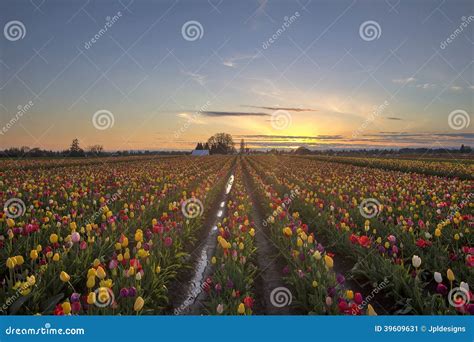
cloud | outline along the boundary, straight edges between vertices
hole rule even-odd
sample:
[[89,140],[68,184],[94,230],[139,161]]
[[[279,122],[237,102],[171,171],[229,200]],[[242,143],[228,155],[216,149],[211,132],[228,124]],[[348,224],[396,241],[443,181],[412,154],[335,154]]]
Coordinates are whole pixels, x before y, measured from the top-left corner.
[[316,140],[333,140],[342,139],[342,135],[328,135],[306,136],[302,136],[282,135],[238,135],[235,137],[241,138],[262,139],[281,139],[285,140],[292,139]]
[[203,111],[202,114],[206,116],[216,117],[233,116],[271,116],[270,114],[261,112],[238,112],[218,111]]
[[200,84],[201,85],[205,85],[206,81],[206,76],[204,75],[191,72],[186,71],[182,71],[183,74],[190,77],[192,79],[196,82]]
[[255,53],[257,54],[251,55],[239,55],[225,59],[222,64],[228,67],[235,68],[238,66],[238,62],[241,61],[249,59],[255,59],[261,57],[261,53],[259,52]]
[[406,78],[398,79],[393,79],[392,82],[399,84],[406,84],[411,83],[416,81],[416,78],[410,77]]
[[189,122],[197,124],[205,124],[207,123],[200,119],[200,115],[199,112],[192,114],[184,112],[177,114],[177,117],[182,118]]
[[398,117],[386,117],[387,120],[389,120],[399,121],[404,120]]
[[416,86],[417,88],[428,89],[432,89],[436,87],[436,84],[430,83],[425,83],[423,84],[417,84]]
[[265,109],[274,111],[279,110],[292,111],[296,112],[311,111],[318,111],[315,109],[306,108],[288,107],[280,107],[262,106],[257,106],[243,105],[243,107],[254,108]]
[[460,86],[451,86],[450,89],[454,91],[461,91],[463,88]]

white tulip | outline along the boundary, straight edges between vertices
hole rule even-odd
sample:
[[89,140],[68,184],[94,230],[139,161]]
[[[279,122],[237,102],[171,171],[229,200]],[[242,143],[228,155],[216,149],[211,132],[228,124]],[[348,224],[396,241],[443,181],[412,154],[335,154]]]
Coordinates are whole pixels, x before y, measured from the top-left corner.
[[468,283],[464,282],[461,282],[460,284],[460,288],[461,288],[467,291],[468,293],[469,291],[469,287]]
[[441,283],[443,281],[441,273],[437,272],[434,272],[434,278],[437,283]]
[[413,255],[412,260],[412,264],[415,268],[419,268],[421,264],[422,261],[420,257],[416,255]]

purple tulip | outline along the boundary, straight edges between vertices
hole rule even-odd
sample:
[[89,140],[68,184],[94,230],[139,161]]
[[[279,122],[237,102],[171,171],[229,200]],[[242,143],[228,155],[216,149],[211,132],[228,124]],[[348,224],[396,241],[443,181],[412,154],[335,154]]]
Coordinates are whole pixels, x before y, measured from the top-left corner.
[[120,297],[123,297],[124,298],[129,296],[129,290],[126,288],[122,288],[120,291]]
[[136,288],[132,286],[132,288],[131,286],[128,290],[128,293],[129,297],[135,297],[137,293],[137,292]]

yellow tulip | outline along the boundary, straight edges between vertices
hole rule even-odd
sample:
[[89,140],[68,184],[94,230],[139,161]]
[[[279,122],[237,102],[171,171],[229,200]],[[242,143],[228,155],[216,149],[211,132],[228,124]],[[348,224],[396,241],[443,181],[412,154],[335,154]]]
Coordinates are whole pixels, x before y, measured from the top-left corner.
[[96,293],[94,292],[90,292],[87,298],[87,303],[90,305],[94,304],[96,301]]
[[62,302],[62,308],[65,315],[70,314],[71,310],[71,304],[68,302],[64,302],[63,304]]
[[97,277],[100,279],[104,279],[106,276],[105,270],[100,266],[97,269]]
[[60,256],[59,253],[55,253],[53,257],[53,261],[57,262],[58,261],[60,260]]
[[95,285],[95,277],[88,277],[86,284],[87,287],[90,288],[94,287]]
[[60,280],[64,282],[68,282],[70,280],[70,276],[65,272],[63,270],[60,274]]
[[238,306],[237,310],[238,314],[244,314],[245,312],[245,307],[243,303],[240,303]]
[[38,257],[38,251],[36,250],[31,250],[30,254],[30,258],[33,260],[36,260]]
[[370,316],[377,316],[377,314],[371,304],[368,304],[367,310],[367,314]]
[[97,276],[97,270],[93,268],[90,268],[88,271],[87,275],[88,279],[89,277],[93,277]]
[[155,271],[158,275],[161,271],[161,268],[158,264],[158,267],[157,265]]
[[22,265],[24,263],[24,259],[23,256],[19,255],[17,256],[15,256],[14,259],[17,265]]
[[447,272],[447,276],[448,280],[452,282],[453,281],[455,280],[455,276],[452,270],[450,269],[448,269]]
[[354,298],[354,294],[352,290],[347,290],[346,293],[346,297],[350,300],[352,300]]
[[334,263],[332,258],[328,255],[325,255],[324,258],[325,263],[328,268],[332,268]]
[[53,244],[58,242],[58,235],[56,234],[51,234],[50,237],[50,242],[53,243]]
[[13,258],[8,258],[6,262],[6,264],[7,268],[12,269],[16,266],[17,263],[16,258],[12,257]]
[[319,251],[315,251],[313,255],[313,256],[316,260],[320,260],[322,257],[320,252]]
[[214,264],[216,264],[217,260],[215,256],[214,255],[211,259],[211,263]]
[[136,298],[134,305],[134,311],[139,311],[143,308],[144,304],[144,299],[140,296]]
[[10,228],[14,227],[15,223],[15,221],[13,219],[9,218],[7,220],[7,226]]
[[298,247],[302,247],[303,245],[303,241],[299,236],[297,239],[297,245]]

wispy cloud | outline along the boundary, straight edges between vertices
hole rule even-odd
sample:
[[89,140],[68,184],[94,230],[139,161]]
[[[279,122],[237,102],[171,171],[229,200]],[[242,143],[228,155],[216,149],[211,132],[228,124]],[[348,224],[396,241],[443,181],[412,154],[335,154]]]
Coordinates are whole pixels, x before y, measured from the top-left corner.
[[261,55],[258,51],[256,54],[250,55],[238,55],[228,58],[223,61],[223,65],[227,66],[228,67],[235,68],[238,66],[239,62],[244,60],[253,59],[261,57]]
[[296,112],[313,111],[318,111],[315,109],[308,108],[288,107],[281,107],[263,106],[259,106],[243,105],[243,107],[254,108],[272,110],[272,111],[281,110],[292,111]]
[[417,88],[428,89],[432,89],[436,87],[436,84],[430,83],[425,83],[423,84],[417,84],[416,86]]
[[202,115],[215,117],[234,116],[234,117],[239,116],[271,116],[270,114],[261,112],[238,112],[218,111],[206,111],[202,112]]
[[404,119],[397,117],[396,117],[386,117],[387,121],[388,120],[400,121]]
[[416,78],[410,77],[406,78],[396,79],[394,79],[391,81],[398,84],[404,84],[411,83],[416,81]]
[[189,122],[191,122],[197,124],[206,124],[206,122],[200,119],[199,116],[199,115],[187,113],[188,112],[177,113],[177,117],[184,119]]
[[207,76],[204,75],[196,73],[186,71],[182,71],[183,74],[189,77],[193,80],[201,85],[205,85]]
[[235,137],[242,138],[263,139],[272,139],[291,140],[335,140],[342,139],[342,135],[327,135],[307,136],[303,136],[283,135],[239,135]]

